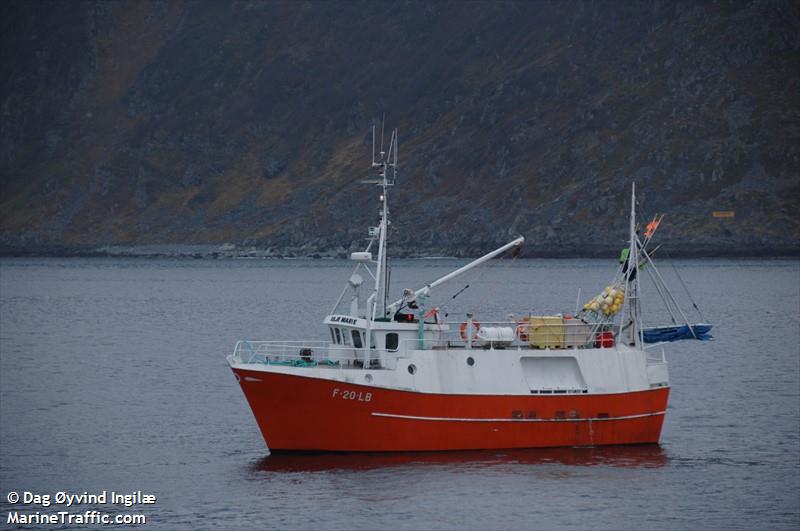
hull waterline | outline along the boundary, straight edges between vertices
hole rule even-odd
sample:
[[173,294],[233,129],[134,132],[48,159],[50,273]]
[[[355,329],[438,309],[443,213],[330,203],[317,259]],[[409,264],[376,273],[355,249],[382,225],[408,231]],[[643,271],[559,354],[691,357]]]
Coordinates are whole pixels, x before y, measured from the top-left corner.
[[670,392],[668,387],[626,393],[537,396],[515,395],[460,395],[425,393],[382,388],[293,375],[233,368],[267,445],[271,451],[381,452],[465,450],[617,445],[658,443]]

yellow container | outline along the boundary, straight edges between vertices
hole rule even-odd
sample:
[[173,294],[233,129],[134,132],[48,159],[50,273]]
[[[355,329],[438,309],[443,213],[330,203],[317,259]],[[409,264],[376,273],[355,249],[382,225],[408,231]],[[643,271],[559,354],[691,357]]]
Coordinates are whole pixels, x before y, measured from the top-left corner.
[[533,348],[542,348],[560,349],[565,347],[565,332],[564,321],[562,317],[554,316],[533,316],[529,318],[529,331],[528,335],[529,341],[529,345]]

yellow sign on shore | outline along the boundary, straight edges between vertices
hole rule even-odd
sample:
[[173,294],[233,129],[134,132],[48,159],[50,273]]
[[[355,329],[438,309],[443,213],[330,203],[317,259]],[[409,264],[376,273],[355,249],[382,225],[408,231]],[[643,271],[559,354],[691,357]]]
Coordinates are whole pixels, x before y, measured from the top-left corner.
[[729,211],[731,210],[727,211],[713,211],[712,215],[713,215],[714,218],[734,218],[735,216],[735,211]]

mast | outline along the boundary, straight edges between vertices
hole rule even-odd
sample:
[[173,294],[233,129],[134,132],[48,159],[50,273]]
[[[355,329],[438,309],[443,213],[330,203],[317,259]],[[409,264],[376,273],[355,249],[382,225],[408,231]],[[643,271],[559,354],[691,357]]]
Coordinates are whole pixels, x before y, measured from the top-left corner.
[[390,224],[389,219],[388,194],[389,187],[394,184],[394,178],[390,181],[387,173],[390,169],[395,177],[397,170],[397,129],[392,132],[388,154],[382,150],[379,153],[379,162],[373,162],[373,168],[378,169],[379,178],[377,183],[380,188],[380,223],[378,229],[378,255],[376,263],[376,273],[373,293],[374,297],[370,314],[373,321],[379,314],[382,318],[386,312],[386,302],[389,290],[387,268],[388,259],[387,252],[388,228]]
[[639,301],[639,244],[636,232],[635,203],[635,182],[632,183],[631,202],[630,220],[629,225],[629,241],[628,264],[625,272],[626,296],[628,302],[628,306],[630,321],[630,338],[629,343],[634,346],[641,347],[643,342],[641,336],[642,332]]
[[[379,178],[376,183],[380,189],[379,201],[380,205],[380,222],[377,228],[378,254],[375,264],[376,268],[373,292],[367,300],[365,337],[364,346],[364,369],[370,368],[371,334],[371,324],[379,315],[383,317],[386,313],[386,304],[389,288],[387,269],[387,243],[389,220],[388,195],[389,187],[393,185],[397,175],[397,128],[393,132],[390,140],[388,156],[383,150],[383,128],[378,162],[374,158],[374,148],[375,128],[373,124],[373,157],[372,168],[377,169]],[[389,180],[387,172],[390,168],[393,172],[391,181]]]

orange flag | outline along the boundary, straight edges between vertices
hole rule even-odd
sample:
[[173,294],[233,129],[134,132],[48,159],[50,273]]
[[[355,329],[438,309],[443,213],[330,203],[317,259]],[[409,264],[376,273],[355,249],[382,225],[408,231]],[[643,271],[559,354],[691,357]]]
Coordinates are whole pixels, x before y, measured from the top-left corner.
[[659,226],[662,219],[657,217],[659,216],[655,216],[651,222],[647,224],[646,228],[645,235],[648,238],[652,237],[655,232]]

